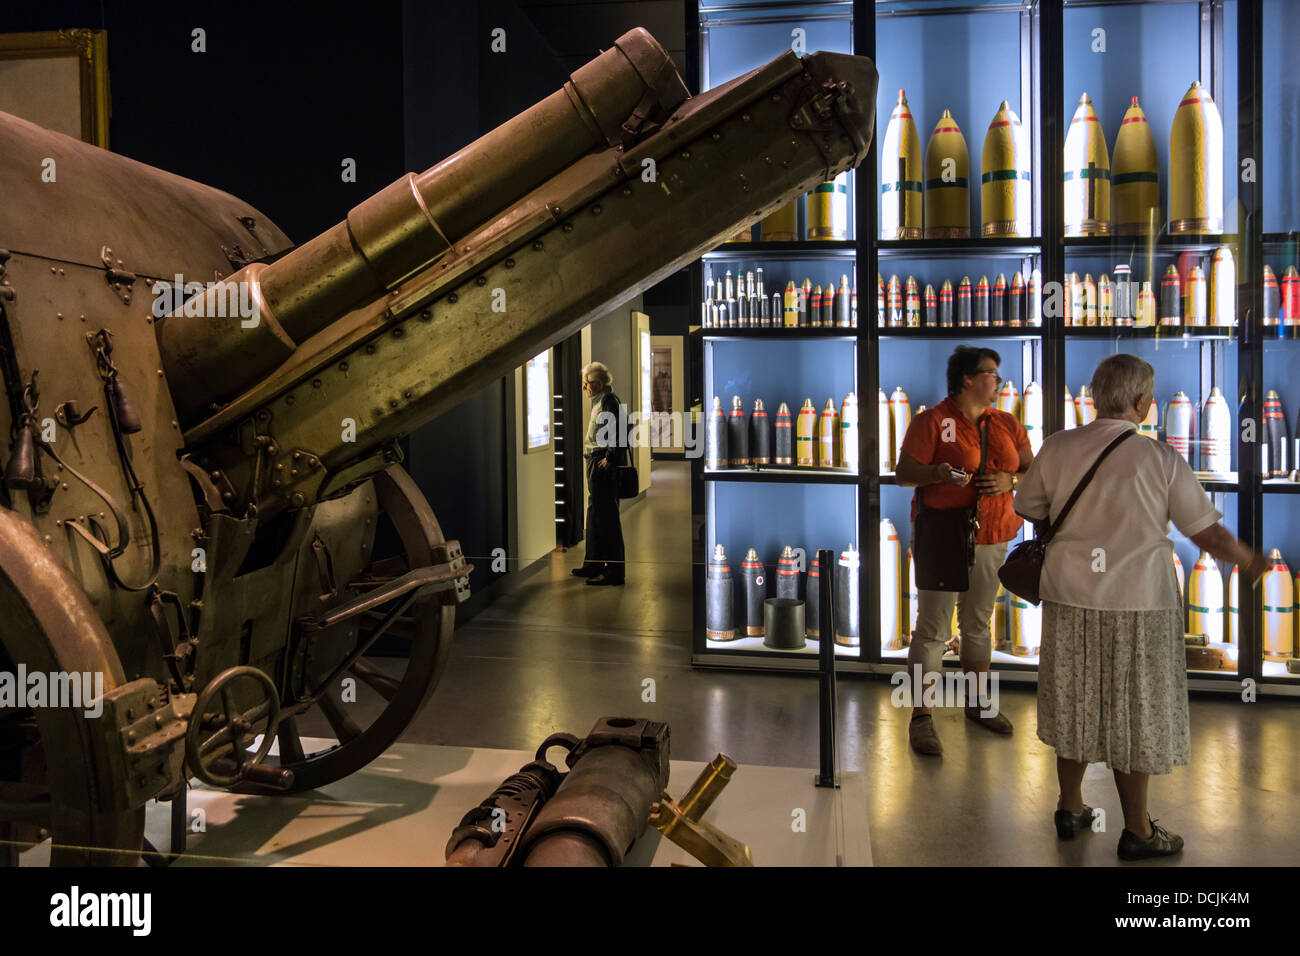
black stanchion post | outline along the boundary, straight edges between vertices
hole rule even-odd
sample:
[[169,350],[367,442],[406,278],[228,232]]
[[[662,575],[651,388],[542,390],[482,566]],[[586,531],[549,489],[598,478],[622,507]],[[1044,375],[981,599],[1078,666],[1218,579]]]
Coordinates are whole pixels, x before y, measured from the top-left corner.
[[834,551],[822,549],[816,552],[820,579],[818,628],[820,633],[819,650],[819,731],[820,769],[815,781],[817,787],[837,787],[834,760],[836,699],[835,674],[835,628],[834,611],[835,575]]

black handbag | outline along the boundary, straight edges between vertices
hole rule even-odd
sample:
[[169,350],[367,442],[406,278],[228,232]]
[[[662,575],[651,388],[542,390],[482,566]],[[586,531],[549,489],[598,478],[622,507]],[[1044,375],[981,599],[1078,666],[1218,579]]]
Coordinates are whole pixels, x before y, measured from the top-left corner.
[[1106,447],[1076,486],[1054,523],[1044,519],[1032,522],[1035,529],[1035,537],[1020,543],[1011,551],[998,571],[999,579],[1007,591],[1036,606],[1041,603],[1040,588],[1046,548],[1059,529],[1080,495],[1090,482],[1104,459],[1118,446],[1135,432],[1126,430]]
[[616,470],[616,476],[617,498],[622,499],[635,498],[639,493],[639,476],[635,465],[619,465]]
[[[931,509],[920,503],[914,525],[913,557],[917,589],[957,592],[969,590],[969,573],[975,559],[975,540],[978,529],[978,506],[949,509]],[[987,422],[980,421],[980,460],[977,474],[983,471],[987,456]]]

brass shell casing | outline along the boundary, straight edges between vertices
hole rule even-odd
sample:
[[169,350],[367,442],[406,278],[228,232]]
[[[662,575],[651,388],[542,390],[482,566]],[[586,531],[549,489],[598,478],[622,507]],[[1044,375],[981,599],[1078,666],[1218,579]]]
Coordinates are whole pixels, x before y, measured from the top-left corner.
[[1064,227],[1066,236],[1109,235],[1111,227],[1111,189],[1109,156],[1103,130],[1088,94],[1084,92],[1071,122],[1064,149]]
[[969,170],[969,154],[964,136],[949,110],[945,109],[932,134],[925,155],[924,238],[967,238],[970,234]]
[[1158,160],[1151,128],[1136,96],[1134,95],[1116,136],[1111,179],[1112,208],[1115,233],[1121,235],[1145,235],[1157,231],[1160,215]]
[[923,238],[923,213],[922,152],[915,122],[907,103],[904,89],[900,90],[897,102],[891,115],[881,150],[881,221],[880,238],[886,240]]
[[1026,237],[1031,236],[1031,173],[1029,168],[1030,152],[1024,129],[1019,118],[1004,99],[990,124],[982,150],[981,203],[982,235]]
[[1175,112],[1170,138],[1169,229],[1171,233],[1219,233],[1223,231],[1223,132],[1220,114],[1208,91],[1194,81]]

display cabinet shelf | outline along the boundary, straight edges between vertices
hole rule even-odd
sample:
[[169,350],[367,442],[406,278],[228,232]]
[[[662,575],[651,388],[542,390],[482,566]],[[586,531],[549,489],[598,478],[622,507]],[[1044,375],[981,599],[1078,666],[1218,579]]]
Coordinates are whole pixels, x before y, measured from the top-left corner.
[[1235,345],[1237,333],[1236,327],[1202,327],[1168,326],[1125,327],[1111,326],[1068,326],[1063,329],[1064,336],[1069,339],[1134,339],[1219,341]]
[[1266,479],[1261,482],[1263,492],[1270,494],[1300,494],[1300,481],[1292,481],[1283,477],[1282,479]]
[[712,481],[768,482],[799,483],[858,484],[859,474],[842,469],[831,470],[811,468],[773,467],[761,466],[757,468],[714,470],[706,469],[703,474],[705,480]]
[[1031,256],[1039,254],[1042,245],[1038,238],[1004,237],[973,238],[880,240],[877,244],[878,257],[883,260],[894,258],[916,259],[921,258],[937,259],[948,258],[1006,258],[1012,256]]
[[1180,254],[1184,252],[1210,254],[1223,245],[1239,247],[1241,237],[1236,234],[1161,234],[1153,238],[1146,236],[1090,236],[1064,237],[1063,244],[1067,255],[1102,252],[1109,250],[1144,249],[1153,244],[1159,254]]
[[803,241],[756,241],[724,245],[704,254],[706,260],[726,260],[752,258],[759,256],[779,256],[783,258],[824,258],[829,256],[851,258],[856,255],[857,243],[850,240],[807,240]]
[[991,339],[1023,341],[1034,341],[1042,338],[1043,334],[1041,327],[982,327],[960,326],[961,327],[880,328],[878,334],[880,339],[957,340]]
[[758,341],[806,339],[857,341],[857,331],[852,328],[821,328],[801,327],[795,328],[775,327],[761,328],[700,328],[699,333],[706,339],[742,339],[748,341]]

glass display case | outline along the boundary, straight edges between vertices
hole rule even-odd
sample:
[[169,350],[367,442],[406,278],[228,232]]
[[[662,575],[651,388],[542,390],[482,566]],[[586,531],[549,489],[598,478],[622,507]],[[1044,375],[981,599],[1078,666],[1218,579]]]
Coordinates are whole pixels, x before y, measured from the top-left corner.
[[[742,608],[742,569],[750,547],[734,516],[783,528],[754,551],[769,572],[786,544],[856,549],[860,641],[842,648],[850,669],[895,670],[905,658],[915,606],[909,550],[911,489],[897,486],[893,469],[909,418],[944,397],[946,359],[958,343],[995,348],[1005,383],[998,405],[1021,418],[1036,449],[1045,435],[1086,422],[1094,414],[1085,387],[1100,359],[1124,350],[1156,367],[1156,410],[1142,431],[1183,451],[1230,530],[1275,556],[1275,571],[1253,592],[1171,528],[1185,604],[1189,676],[1194,687],[1236,689],[1249,677],[1275,693],[1300,691],[1300,386],[1300,186],[1293,175],[1300,83],[1285,66],[1300,12],[1284,0],[1025,1],[920,0],[780,5],[732,1],[698,5],[700,76],[715,83],[787,50],[796,31],[872,57],[880,74],[873,153],[849,179],[847,239],[837,243],[809,242],[805,201],[790,240],[765,242],[761,226],[708,254],[693,272],[705,417],[784,402],[796,417],[807,397],[818,415],[853,391],[859,407],[876,395],[876,410],[859,408],[857,469],[808,465],[697,466],[696,662],[755,665],[732,655],[742,644],[709,639],[705,610],[709,563],[722,543]],[[707,302],[763,265],[765,294],[844,275],[857,295],[857,328],[721,328]],[[1003,593],[993,614],[995,667],[1032,680],[1039,643],[1039,610]],[[794,653],[773,652],[760,666],[804,666]],[[832,501],[844,543],[833,539]]]

